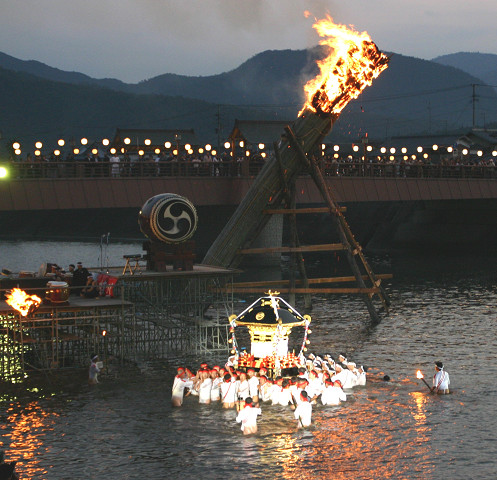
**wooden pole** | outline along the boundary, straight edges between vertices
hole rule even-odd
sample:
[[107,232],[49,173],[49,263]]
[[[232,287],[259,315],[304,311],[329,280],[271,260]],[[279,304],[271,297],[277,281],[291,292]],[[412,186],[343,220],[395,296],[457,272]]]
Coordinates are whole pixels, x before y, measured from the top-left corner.
[[[269,219],[269,215],[262,214],[269,206],[273,208],[280,205],[285,193],[281,180],[280,167],[276,158],[270,158],[266,162],[239,206],[209,249],[202,262],[203,264],[224,267],[236,267],[240,262],[242,258],[239,251],[252,242],[262,230]],[[304,139],[302,148],[307,152],[312,150],[318,141],[330,131],[334,121],[339,117],[332,115],[318,115],[309,110],[305,110],[294,123],[292,128],[300,137]],[[283,139],[279,146],[279,153],[281,160],[281,164],[287,184],[291,184],[304,167],[298,153],[291,147],[288,139]]]
[[[298,139],[291,127],[287,126],[285,129],[288,135],[288,138],[293,148],[297,151],[302,162],[309,170],[323,198],[328,206],[342,243],[346,248],[346,254],[348,262],[356,279],[358,287],[363,291],[367,288],[362,277],[359,267],[355,259],[355,255],[360,251],[360,246],[355,242],[352,244],[342,222],[338,220],[339,215],[342,215],[333,199],[320,171],[314,162],[309,161],[301,147]],[[380,323],[380,318],[375,308],[370,295],[364,295],[362,296],[374,325]]]

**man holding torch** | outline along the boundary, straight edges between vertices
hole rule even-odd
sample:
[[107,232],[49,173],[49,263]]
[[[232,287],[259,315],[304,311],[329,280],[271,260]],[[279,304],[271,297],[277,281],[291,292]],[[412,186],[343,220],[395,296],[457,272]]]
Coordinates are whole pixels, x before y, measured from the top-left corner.
[[445,371],[443,363],[440,360],[435,363],[435,374],[433,378],[433,386],[431,389],[432,392],[439,394],[449,394],[449,387],[450,381],[448,372]]

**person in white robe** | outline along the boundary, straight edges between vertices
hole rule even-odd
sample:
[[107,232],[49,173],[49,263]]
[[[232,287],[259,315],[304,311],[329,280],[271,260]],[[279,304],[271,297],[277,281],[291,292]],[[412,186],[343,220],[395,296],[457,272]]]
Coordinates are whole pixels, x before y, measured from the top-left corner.
[[267,379],[266,375],[261,375],[259,378],[259,386],[258,384],[259,397],[262,402],[266,402],[271,400],[271,392],[273,385],[271,381]]
[[184,394],[185,389],[191,389],[193,386],[193,382],[187,375],[183,368],[179,367],[177,370],[177,374],[174,379],[172,389],[172,399],[171,397],[172,406],[179,407],[183,404]]
[[433,378],[433,386],[431,391],[440,394],[449,394],[450,392],[449,390],[450,380],[448,372],[444,370],[444,365],[440,360],[435,363],[435,374]]
[[342,402],[346,401],[346,395],[343,391],[338,380],[335,385],[331,380],[326,380],[325,385],[326,385],[321,396],[321,401],[323,405],[338,405]]
[[220,387],[222,382],[222,378],[219,375],[218,370],[214,369],[210,371],[210,376],[212,380],[211,393],[211,402],[215,401],[219,401],[221,397]]
[[223,379],[224,380],[220,387],[221,395],[221,400],[224,408],[233,408],[235,407],[237,391],[236,390],[236,384],[235,377],[233,377],[228,373],[226,373]]
[[357,384],[357,386],[365,386],[367,382],[367,372],[365,367],[361,365],[358,369]]
[[309,401],[308,394],[304,391],[302,391],[299,405],[295,409],[294,416],[298,423],[298,428],[303,428],[307,427],[311,425],[312,417],[312,405]]
[[211,393],[212,381],[207,370],[203,370],[200,375],[201,380],[198,386],[199,399],[199,403],[204,404],[210,404],[211,400]]
[[255,370],[251,368],[250,367],[247,371],[249,390],[249,395],[253,400],[254,403],[257,404],[259,400],[259,379],[260,378],[255,375]]
[[[237,397],[237,401],[239,402],[243,402],[249,395],[250,397],[250,390],[249,385],[246,374],[245,372],[240,372],[240,373],[236,382]],[[239,405],[243,407],[243,404]]]
[[315,404],[318,397],[321,393],[323,388],[323,384],[322,380],[319,375],[315,370],[312,370],[309,375],[309,384],[305,389],[309,397],[309,401]]
[[254,406],[251,396],[245,399],[245,405],[240,410],[236,418],[236,422],[241,424],[241,429],[244,435],[253,434],[257,432],[257,416],[262,414],[261,408]]

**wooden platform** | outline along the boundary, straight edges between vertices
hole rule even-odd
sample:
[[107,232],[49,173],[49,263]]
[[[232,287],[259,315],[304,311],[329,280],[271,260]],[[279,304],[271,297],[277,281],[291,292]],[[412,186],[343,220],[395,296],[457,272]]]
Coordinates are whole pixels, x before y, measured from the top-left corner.
[[[98,308],[118,308],[122,306],[129,306],[134,305],[130,302],[124,301],[118,298],[101,297],[94,299],[87,299],[75,295],[70,297],[68,302],[63,304],[42,304],[36,313],[50,313],[55,310],[63,312],[64,311],[70,312],[71,311],[83,311]],[[4,301],[0,301],[0,315],[15,312],[13,308]]]

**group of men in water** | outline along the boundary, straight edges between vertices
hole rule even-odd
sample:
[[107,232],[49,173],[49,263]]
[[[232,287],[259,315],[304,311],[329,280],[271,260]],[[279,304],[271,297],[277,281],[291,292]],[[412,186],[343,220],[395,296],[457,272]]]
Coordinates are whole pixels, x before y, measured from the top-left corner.
[[237,369],[230,360],[223,367],[217,366],[209,367],[207,363],[202,363],[196,373],[185,367],[178,367],[172,389],[172,406],[181,407],[185,395],[198,396],[199,403],[206,404],[221,402],[224,408],[236,408],[238,412],[237,420],[244,434],[256,433],[257,429],[257,416],[261,414],[260,403],[269,403],[273,405],[290,406],[294,411],[294,415],[299,427],[307,427],[311,424],[312,406],[318,402],[324,405],[338,405],[348,399],[343,389],[350,389],[356,386],[366,385],[366,368],[348,360],[341,353],[335,361],[329,354],[322,357],[310,354],[307,358],[303,357],[300,363],[296,363],[292,369],[285,370],[288,375],[271,376],[266,368],[261,367],[256,373],[255,368],[248,368],[244,371]]

